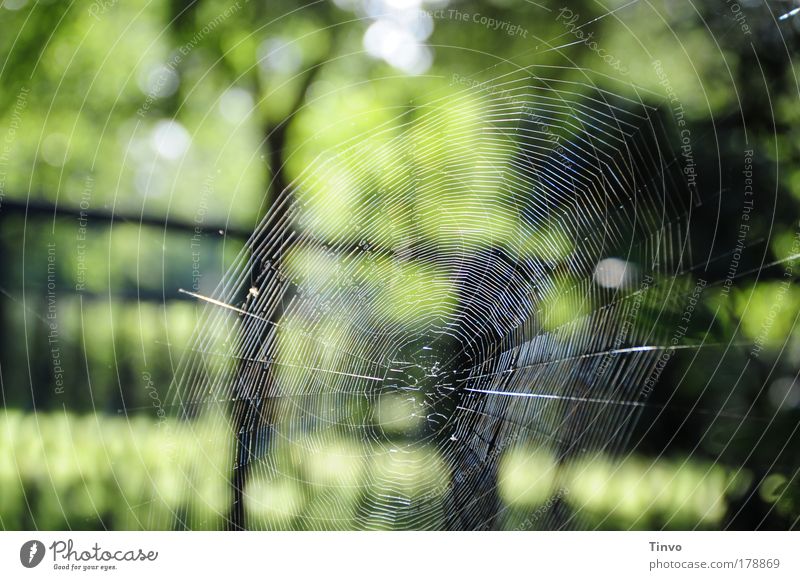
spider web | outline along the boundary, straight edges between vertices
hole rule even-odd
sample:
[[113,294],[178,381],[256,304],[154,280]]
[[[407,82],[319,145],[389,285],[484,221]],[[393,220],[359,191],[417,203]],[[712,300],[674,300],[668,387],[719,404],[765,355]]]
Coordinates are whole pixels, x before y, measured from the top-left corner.
[[[548,69],[528,69],[411,106],[396,123],[381,126],[317,160],[277,200],[213,296],[194,296],[206,304],[188,357],[183,361],[174,394],[186,417],[213,416],[219,445],[231,448],[229,528],[299,527],[317,529],[491,529],[506,526],[499,477],[501,462],[517,449],[539,460],[538,478],[528,484],[556,502],[528,528],[583,528],[582,510],[558,499],[587,459],[621,454],[670,350],[700,347],[670,337],[693,287],[688,224],[698,196],[682,174],[679,153],[668,148],[670,129],[652,106],[599,88],[583,70],[571,80],[548,78]],[[283,519],[258,519],[257,490],[269,490],[278,505],[292,503],[279,494],[285,483],[314,493],[313,508]],[[202,513],[188,514],[187,525],[198,526]]]

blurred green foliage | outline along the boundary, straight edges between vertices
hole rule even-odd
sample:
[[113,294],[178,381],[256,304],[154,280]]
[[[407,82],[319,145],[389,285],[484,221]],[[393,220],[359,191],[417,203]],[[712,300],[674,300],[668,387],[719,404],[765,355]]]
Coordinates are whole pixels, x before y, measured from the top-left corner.
[[[144,417],[124,418],[82,416],[66,413],[41,413],[35,416],[11,411],[0,416],[0,481],[4,493],[0,502],[0,522],[7,530],[37,526],[42,529],[96,529],[103,526],[118,529],[222,529],[227,516],[230,449],[219,445],[221,426],[209,416],[192,422],[155,422]],[[552,458],[534,449],[515,447],[503,454],[499,481],[503,506],[503,527],[537,529],[532,517],[551,497],[554,479],[558,476],[567,504],[584,509],[593,523],[613,528],[716,528],[723,519],[729,497],[739,497],[746,489],[744,478],[718,465],[676,459],[654,461],[632,456],[621,464],[595,455],[560,474]],[[413,453],[393,454],[377,446],[370,454],[347,437],[329,439],[324,448],[311,449],[301,440],[280,445],[274,454],[284,476],[270,480],[258,475],[249,482],[246,507],[255,527],[270,529],[352,529],[359,503],[371,493],[401,494],[410,498],[434,498],[446,493],[448,477],[444,460],[434,448],[415,449]],[[408,475],[394,488],[369,488],[370,482],[385,482],[400,469]],[[769,481],[765,491],[774,497],[783,480]]]

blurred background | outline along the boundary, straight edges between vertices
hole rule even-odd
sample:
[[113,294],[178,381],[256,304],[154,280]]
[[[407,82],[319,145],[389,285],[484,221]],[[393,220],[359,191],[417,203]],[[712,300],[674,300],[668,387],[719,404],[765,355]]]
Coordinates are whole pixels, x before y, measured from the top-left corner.
[[[654,118],[673,119],[671,92],[681,97],[680,129],[670,132],[674,153],[680,155],[684,128],[693,135],[693,165],[702,202],[694,208],[687,252],[710,253],[701,277],[712,285],[700,298],[693,337],[728,346],[727,359],[700,349],[677,351],[659,377],[623,456],[596,455],[564,478],[556,491],[537,477],[552,460],[527,445],[508,445],[498,459],[497,494],[504,511],[496,527],[531,530],[556,503],[580,508],[590,529],[796,529],[800,515],[798,428],[800,421],[800,295],[792,256],[800,253],[800,156],[797,48],[800,18],[778,19],[796,6],[790,1],[747,0],[694,3],[682,0],[540,0],[320,0],[300,3],[278,0],[100,0],[70,4],[51,0],[2,0],[0,10],[0,233],[0,527],[7,529],[225,529],[231,502],[230,477],[234,448],[214,435],[215,416],[178,414],[174,380],[203,305],[185,291],[210,296],[280,194],[329,151],[380,126],[393,130],[414,123],[409,107],[486,84],[508,69],[536,66],[554,80],[575,78],[575,70],[591,71],[599,88],[651,106]],[[296,529],[370,527],[364,497],[398,490],[367,490],[373,474],[400,469],[391,459],[371,457],[344,436],[327,440],[327,447],[285,453],[283,478],[252,478],[243,508],[253,528]],[[407,497],[429,497],[448,485],[433,450],[416,449],[425,473],[404,473]],[[426,312],[398,306],[392,317],[409,324]],[[332,237],[345,223],[335,216],[323,223]],[[546,240],[554,259],[566,259],[569,252]],[[439,115],[463,116],[462,100]]]

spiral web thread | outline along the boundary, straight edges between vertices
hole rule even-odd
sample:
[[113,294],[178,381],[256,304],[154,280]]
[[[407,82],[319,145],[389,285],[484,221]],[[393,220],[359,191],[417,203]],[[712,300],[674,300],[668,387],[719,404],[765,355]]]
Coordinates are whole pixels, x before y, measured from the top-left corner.
[[[585,72],[571,80],[549,79],[546,70],[506,76],[415,107],[398,126],[382,126],[316,161],[275,203],[213,297],[207,297],[190,354],[181,367],[174,396],[187,417],[209,416],[218,431],[216,444],[231,449],[232,464],[224,475],[242,490],[239,507],[248,527],[459,529],[506,527],[506,511],[498,492],[499,465],[516,449],[542,460],[541,476],[529,486],[545,486],[552,497],[581,475],[582,461],[621,453],[648,395],[644,389],[666,350],[686,347],[666,335],[691,290],[687,224],[696,196],[680,172],[679,154],[664,148],[668,131],[653,107],[598,89]],[[281,489],[283,483],[314,491],[312,506],[283,520],[258,518],[259,489]],[[540,529],[584,527],[581,507],[560,502],[526,526]],[[202,513],[187,513],[187,526],[202,527]],[[235,519],[224,502],[209,509]]]

